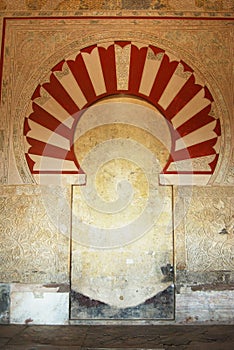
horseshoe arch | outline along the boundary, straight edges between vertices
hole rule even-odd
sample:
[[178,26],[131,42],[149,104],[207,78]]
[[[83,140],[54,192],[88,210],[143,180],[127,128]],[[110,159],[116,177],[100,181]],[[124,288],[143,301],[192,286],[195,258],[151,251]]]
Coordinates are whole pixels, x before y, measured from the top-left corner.
[[219,155],[221,131],[220,120],[212,113],[213,98],[207,86],[201,83],[193,69],[182,60],[175,57],[170,53],[158,47],[149,44],[127,41],[116,41],[97,44],[81,49],[76,56],[70,56],[58,63],[50,72],[49,82],[39,84],[32,95],[29,109],[24,121],[25,155],[30,171],[38,183],[42,178],[49,182],[57,176],[64,177],[68,183],[85,183],[84,175],[74,152],[73,142],[76,125],[84,110],[103,98],[119,94],[143,99],[153,105],[164,117],[168,123],[171,135],[171,145],[170,156],[160,176],[160,184],[207,184],[215,170]]

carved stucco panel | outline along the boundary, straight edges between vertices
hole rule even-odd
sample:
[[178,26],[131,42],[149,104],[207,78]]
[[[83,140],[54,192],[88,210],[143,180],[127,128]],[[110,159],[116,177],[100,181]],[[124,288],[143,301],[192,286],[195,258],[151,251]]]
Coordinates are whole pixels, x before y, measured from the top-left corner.
[[231,158],[228,170],[226,174],[225,181],[225,183],[230,185],[234,185],[234,149],[232,152],[232,158]]
[[[211,188],[193,187],[193,192],[187,213],[184,217],[184,226],[185,232],[187,269],[191,271],[233,270],[234,266],[234,256],[233,252],[234,242],[234,220],[233,215],[234,199],[232,187],[215,187]],[[185,190],[184,203],[190,195],[188,187]]]
[[184,12],[195,13],[201,13],[207,11],[208,13],[216,11],[225,13],[225,11],[233,11],[233,4],[232,0],[224,0],[220,1],[214,0],[153,0],[142,1],[122,0],[112,0],[99,2],[99,0],[55,0],[51,1],[47,0],[16,0],[13,2],[10,0],[0,0],[0,10],[3,11],[52,11],[50,10],[59,11],[91,11],[123,10],[127,11],[134,10],[143,11],[141,10],[156,12],[160,13],[169,12],[184,14]]
[[69,215],[67,215],[65,200],[60,191],[56,189],[44,189],[37,186],[2,186],[0,189],[0,228],[1,234],[0,239],[1,243],[0,255],[1,259],[0,280],[4,282],[37,283],[68,283],[68,270],[69,242],[68,238],[69,228]]
[[183,187],[177,187],[173,186],[173,193],[174,223],[174,255],[175,273],[177,270],[181,271],[185,270],[187,266],[186,254],[185,235],[185,219],[188,208],[188,205],[190,201],[191,195],[191,191],[188,191],[186,199],[183,195]]
[[184,30],[169,30],[162,33],[164,38],[178,44],[200,60],[209,72],[216,77],[216,80],[222,90],[225,91],[225,98],[229,106],[232,102],[232,79],[229,78],[232,76],[232,70],[233,30],[228,26],[222,24],[222,30],[216,25],[209,25],[206,31],[198,25],[194,25],[193,30],[187,30],[186,26],[184,26]]

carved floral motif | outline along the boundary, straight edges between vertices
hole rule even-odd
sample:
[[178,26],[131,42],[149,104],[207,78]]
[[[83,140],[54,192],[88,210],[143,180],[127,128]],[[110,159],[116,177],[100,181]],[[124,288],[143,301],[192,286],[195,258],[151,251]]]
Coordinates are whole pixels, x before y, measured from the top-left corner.
[[[0,204],[0,227],[1,235],[0,240],[1,244],[0,255],[1,259],[0,280],[4,282],[39,283],[51,283],[55,281],[58,283],[66,283],[68,278],[67,262],[68,250],[68,241],[66,237],[58,232],[53,221],[48,215],[48,209],[49,202],[46,203],[41,195],[40,190],[36,189],[32,186],[26,186],[22,187],[13,187],[9,188],[5,187],[1,187]],[[56,197],[52,196],[54,200],[54,212],[56,212]]]
[[[187,252],[187,260],[188,270],[195,271],[231,270],[234,268],[234,263],[233,248],[234,244],[233,225],[233,206],[234,200],[230,188],[193,188],[193,197],[190,203],[189,209],[185,219],[186,244]],[[221,234],[226,230],[225,234]]]
[[181,16],[185,15],[185,12],[193,13],[192,11],[199,13],[206,11],[213,13],[219,11],[233,11],[233,0],[191,0],[187,1],[181,0],[134,0],[136,1],[128,0],[106,0],[102,1],[96,0],[55,0],[51,1],[47,0],[18,0],[14,1],[8,0],[0,0],[0,8],[2,11],[11,10],[17,11],[18,10],[41,11],[39,10],[56,11],[101,11],[115,10],[142,11],[142,10],[149,11],[160,11],[158,12],[173,11],[178,15],[178,11]]

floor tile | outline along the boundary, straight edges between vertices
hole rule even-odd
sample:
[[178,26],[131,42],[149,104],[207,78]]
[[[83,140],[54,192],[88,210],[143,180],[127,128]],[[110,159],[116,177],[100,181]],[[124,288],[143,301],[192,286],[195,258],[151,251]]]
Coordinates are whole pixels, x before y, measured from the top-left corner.
[[81,346],[83,342],[87,332],[88,326],[78,326],[80,327],[72,326],[30,326],[25,329],[25,331],[18,336],[13,338],[8,345],[17,345],[15,344],[22,345],[33,344],[42,345],[46,344],[59,346],[72,345]]
[[81,347],[79,346],[62,346],[44,345],[7,345],[0,349],[3,350],[81,350]]
[[9,338],[13,337],[17,334],[21,333],[25,328],[28,328],[24,325],[16,325],[10,324],[12,325],[0,325],[0,339],[1,337],[5,337]]
[[40,326],[30,325],[26,326],[22,325],[11,325],[7,326],[3,325],[0,328],[0,346],[1,350],[131,350],[195,350],[234,350],[234,329],[233,325],[221,326],[190,325],[150,326],[80,326],[75,325],[69,326]]
[[2,349],[2,346],[7,344],[10,340],[10,338],[0,338],[0,349]]

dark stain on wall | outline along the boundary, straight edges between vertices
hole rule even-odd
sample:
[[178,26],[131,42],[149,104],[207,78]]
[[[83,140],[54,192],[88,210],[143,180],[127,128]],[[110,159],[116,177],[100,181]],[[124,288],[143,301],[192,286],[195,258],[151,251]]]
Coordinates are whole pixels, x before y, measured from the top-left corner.
[[234,290],[234,272],[227,270],[213,271],[197,272],[193,272],[185,270],[183,271],[177,271],[176,278],[176,294],[180,294],[180,289],[185,286],[190,287],[192,291],[215,291]]
[[9,323],[9,318],[10,300],[10,286],[6,284],[0,284],[0,324],[5,324]]
[[168,288],[151,298],[146,300],[145,302],[134,307],[121,308],[113,307],[100,301],[91,299],[88,297],[76,292],[73,289],[71,292],[71,319],[115,319],[113,320],[121,319],[174,319],[174,286],[169,286]]

